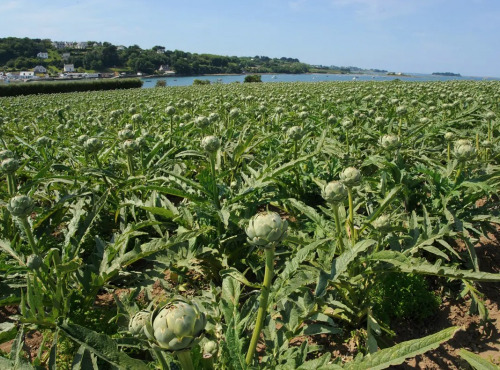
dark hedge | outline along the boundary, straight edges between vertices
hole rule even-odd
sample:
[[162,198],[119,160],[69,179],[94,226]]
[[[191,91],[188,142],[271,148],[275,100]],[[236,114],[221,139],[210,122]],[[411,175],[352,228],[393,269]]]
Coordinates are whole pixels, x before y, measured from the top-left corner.
[[140,79],[107,79],[103,80],[81,81],[55,82],[40,82],[18,83],[13,83],[0,85],[0,97],[37,94],[63,93],[70,92],[96,91],[103,90],[125,89],[134,88],[140,88],[143,83]]

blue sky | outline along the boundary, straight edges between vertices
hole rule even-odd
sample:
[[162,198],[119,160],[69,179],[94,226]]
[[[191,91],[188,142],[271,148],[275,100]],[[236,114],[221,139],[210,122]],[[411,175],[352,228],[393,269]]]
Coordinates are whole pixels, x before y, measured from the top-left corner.
[[397,72],[456,72],[466,76],[483,76],[500,77],[500,0],[237,0],[162,0],[0,0],[0,37],[14,36],[19,37],[46,38],[61,41],[106,41],[127,46],[136,44],[143,48],[160,45],[172,50],[242,56],[295,57],[306,63],[386,69]]

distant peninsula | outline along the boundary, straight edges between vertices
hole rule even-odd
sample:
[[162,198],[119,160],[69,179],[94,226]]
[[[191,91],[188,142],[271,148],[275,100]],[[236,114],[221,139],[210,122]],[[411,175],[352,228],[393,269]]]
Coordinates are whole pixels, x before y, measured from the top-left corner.
[[462,76],[458,73],[446,72],[435,72],[431,74],[434,75],[441,76],[456,77],[460,77]]

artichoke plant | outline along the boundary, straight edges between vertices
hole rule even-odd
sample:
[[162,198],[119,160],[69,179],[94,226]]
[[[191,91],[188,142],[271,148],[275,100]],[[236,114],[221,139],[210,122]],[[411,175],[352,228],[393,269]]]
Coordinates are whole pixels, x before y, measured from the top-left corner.
[[214,136],[207,136],[202,139],[201,144],[202,149],[206,152],[210,154],[214,153],[218,150],[220,146],[220,142],[218,138]]
[[202,336],[206,323],[206,316],[195,303],[189,303],[183,300],[178,299],[158,308],[152,312],[146,325],[145,332],[148,338],[155,347],[170,351],[181,351],[190,349]]
[[286,235],[288,224],[286,220],[282,220],[280,216],[274,212],[264,212],[256,215],[251,219],[249,224],[246,229],[247,239],[250,244],[265,248],[265,268],[264,279],[259,300],[259,306],[255,326],[252,335],[251,340],[245,360],[247,365],[252,364],[257,344],[263,325],[267,311],[268,299],[274,273],[274,257],[276,244],[283,239]]
[[345,169],[344,169],[342,173],[340,175],[340,180],[349,188],[359,185],[361,181],[362,177],[361,172],[357,169],[353,167],[349,167]]
[[131,318],[129,322],[128,330],[132,335],[144,338],[146,337],[145,329],[148,321],[149,321],[151,313],[145,310],[142,310],[135,313]]
[[274,212],[264,212],[258,214],[251,219],[247,228],[246,227],[247,241],[252,245],[267,248],[273,247],[277,243],[283,239],[286,235],[288,224],[286,220],[282,220],[278,214]]
[[339,203],[345,200],[348,195],[348,191],[345,185],[340,181],[330,181],[322,190],[322,196],[328,203],[332,204]]
[[32,199],[25,195],[19,195],[10,199],[9,205],[8,203],[7,208],[13,216],[17,217],[22,218],[26,217],[30,215],[34,207],[34,203]]
[[396,149],[400,147],[400,142],[398,137],[394,135],[391,135],[387,134],[382,137],[380,142],[382,147],[387,150],[392,150]]
[[290,128],[289,128],[287,132],[287,136],[291,139],[295,141],[300,140],[303,136],[303,131],[302,127],[298,126],[294,126]]

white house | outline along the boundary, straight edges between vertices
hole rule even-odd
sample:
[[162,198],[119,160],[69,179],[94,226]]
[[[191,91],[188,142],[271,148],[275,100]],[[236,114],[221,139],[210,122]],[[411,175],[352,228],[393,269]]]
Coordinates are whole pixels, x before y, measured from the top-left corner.
[[21,73],[20,71],[19,77],[22,79],[28,79],[36,77],[33,71],[22,71]]
[[75,71],[74,64],[64,64],[64,72],[66,73],[70,73]]
[[158,54],[164,54],[166,49],[164,48],[166,47],[158,47],[156,51]]
[[34,68],[33,72],[36,74],[43,74],[47,73],[47,69],[44,67],[40,65],[35,67]]
[[75,46],[76,49],[86,49],[88,47],[88,43],[86,42],[78,42]]
[[44,59],[48,59],[48,52],[39,52],[37,55],[38,58]]
[[118,45],[117,47],[117,51],[120,51],[125,50],[125,46],[121,45]]

